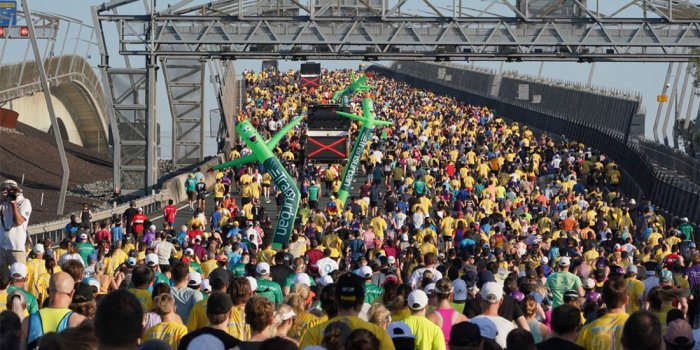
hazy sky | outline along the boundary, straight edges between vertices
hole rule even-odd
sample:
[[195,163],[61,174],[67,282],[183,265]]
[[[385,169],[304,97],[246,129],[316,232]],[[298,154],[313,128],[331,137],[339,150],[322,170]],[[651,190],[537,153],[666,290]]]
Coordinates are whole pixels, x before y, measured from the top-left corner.
[[[647,114],[646,123],[646,137],[651,138],[651,130],[658,105],[655,98],[661,91],[668,64],[662,63],[606,63],[598,62],[595,67],[593,78],[594,85],[638,92],[642,93]],[[92,26],[90,7],[104,2],[94,0],[29,0],[31,10],[59,14],[82,20],[86,24]],[[548,62],[544,64],[543,77],[586,83],[591,64]],[[170,139],[171,121],[170,112],[162,76],[159,76],[158,117],[162,132],[161,139],[164,144],[162,157],[170,157]],[[68,38],[67,45],[63,47],[60,39],[53,49],[55,54],[72,52],[77,34],[78,26],[74,26],[68,30],[61,28],[61,37]],[[17,62],[24,58],[25,48],[24,43],[12,43],[7,45],[1,63]],[[118,58],[116,32],[113,25],[105,34],[112,58],[110,65],[119,66],[122,60]],[[514,70],[529,74],[537,74],[541,64],[534,62],[524,63],[503,63],[504,70]],[[79,40],[77,52],[86,56],[95,67],[99,62],[99,54],[96,47]],[[212,87],[207,80],[205,97],[206,117],[205,136],[209,136],[209,110],[217,108]],[[321,61],[323,67],[328,69],[356,67],[363,62],[355,61]],[[260,69],[260,61],[237,61],[236,66],[239,73],[244,69]],[[279,63],[282,69],[298,69],[300,62],[283,61]],[[477,62],[476,65],[500,70],[501,62]],[[606,5],[619,5],[628,1],[616,0],[601,1],[602,11]],[[210,154],[215,151],[214,140],[207,140],[205,153]],[[169,3],[175,3],[179,1],[158,1],[157,8],[162,9]],[[142,1],[132,4],[134,11],[143,10]],[[89,30],[84,27],[80,37],[87,39]],[[695,118],[699,97],[691,113],[691,118]],[[472,0],[477,5],[488,3],[482,0]],[[636,16],[635,12],[630,12],[629,16]],[[204,1],[195,1],[192,3],[201,3]],[[453,1],[441,1],[451,4]],[[4,45],[0,39],[0,48]],[[681,116],[684,117],[686,113],[682,111]],[[29,58],[33,58],[30,51]]]

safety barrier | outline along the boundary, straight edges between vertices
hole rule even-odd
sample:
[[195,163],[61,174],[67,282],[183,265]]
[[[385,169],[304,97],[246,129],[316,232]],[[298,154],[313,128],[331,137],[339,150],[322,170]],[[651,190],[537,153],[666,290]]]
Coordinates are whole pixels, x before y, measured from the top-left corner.
[[697,186],[676,176],[665,174],[646,156],[638,144],[625,142],[625,134],[607,128],[580,121],[568,120],[536,106],[522,106],[500,97],[484,95],[449,86],[425,77],[410,70],[401,70],[375,65],[367,69],[378,74],[408,82],[415,86],[431,90],[437,93],[451,96],[472,104],[487,106],[496,111],[500,115],[548,133],[556,134],[571,140],[579,140],[598,150],[615,160],[626,175],[623,183],[622,191],[637,200],[648,199],[663,211],[682,217],[687,217],[696,223],[700,223],[700,191]]
[[700,185],[700,160],[691,157],[673,148],[657,143],[645,140],[633,140],[637,143],[639,148],[643,150],[644,154],[658,164],[670,170],[672,170],[686,177],[690,180]]
[[[64,228],[70,220],[65,218],[60,220],[34,225],[28,226],[28,232],[33,242],[37,242],[45,238],[50,237],[53,242],[61,242],[65,237]],[[143,208],[144,214],[148,215],[161,210],[163,203],[170,199],[170,191],[166,189],[152,195],[134,200],[136,207]],[[116,205],[109,209],[94,213],[91,221],[95,222],[111,218],[115,214],[122,214],[129,207],[129,203],[120,205]]]

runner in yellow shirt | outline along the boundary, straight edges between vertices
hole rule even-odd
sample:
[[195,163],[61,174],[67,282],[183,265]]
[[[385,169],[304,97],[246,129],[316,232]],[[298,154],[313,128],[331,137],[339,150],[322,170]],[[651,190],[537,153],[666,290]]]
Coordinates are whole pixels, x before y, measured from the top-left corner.
[[182,337],[186,335],[188,331],[187,327],[182,324],[178,316],[175,312],[175,299],[169,294],[161,294],[154,299],[154,310],[161,318],[161,322],[150,328],[144,332],[143,341],[154,340],[154,339],[161,340],[169,344],[174,349],[176,350]]
[[607,305],[607,310],[606,314],[586,325],[581,329],[576,340],[576,344],[583,347],[588,350],[601,350],[622,349],[621,339],[624,326],[629,316],[625,311],[625,307],[629,300],[627,282],[620,276],[614,276],[605,281],[602,290],[602,300]]
[[332,327],[338,322],[343,323],[352,330],[361,329],[367,330],[374,334],[378,339],[380,344],[379,350],[395,350],[394,344],[386,330],[374,324],[365,321],[359,318],[358,315],[364,303],[364,296],[365,292],[362,280],[348,273],[341,276],[336,285],[335,297],[338,303],[338,314],[327,321],[308,330],[301,338],[299,348],[303,349],[308,346],[321,345],[325,329],[330,326]]

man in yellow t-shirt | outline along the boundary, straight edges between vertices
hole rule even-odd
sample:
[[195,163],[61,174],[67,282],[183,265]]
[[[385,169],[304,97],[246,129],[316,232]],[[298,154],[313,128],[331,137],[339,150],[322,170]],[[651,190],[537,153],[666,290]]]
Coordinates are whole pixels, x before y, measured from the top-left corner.
[[641,306],[643,305],[643,297],[645,286],[643,282],[637,279],[638,270],[636,265],[630,264],[627,268],[627,277],[626,279],[628,292],[629,294],[629,299],[626,310],[629,315],[637,311],[641,310]]
[[402,321],[408,325],[415,337],[415,350],[439,350],[446,349],[445,338],[440,327],[425,317],[428,303],[428,297],[424,291],[418,289],[411,292],[408,296],[408,305],[411,310],[411,316],[409,316]]
[[[212,292],[210,297],[199,301],[194,305],[190,313],[189,318],[187,321],[187,327],[190,332],[193,332],[206,326],[209,322],[207,314],[208,305],[207,301],[214,295],[218,293],[225,293],[229,283],[230,274],[227,270],[219,269],[215,272],[210,274],[209,279],[212,288]],[[228,321],[231,317],[227,317],[226,327],[228,325]],[[230,314],[230,308],[226,313]]]
[[364,302],[364,298],[365,292],[362,280],[357,276],[352,274],[346,273],[339,278],[336,288],[335,298],[338,303],[338,314],[327,321],[309,329],[300,339],[299,349],[303,349],[309,346],[316,346],[321,345],[326,328],[339,326],[344,328],[348,326],[351,330],[362,329],[368,330],[378,338],[380,346],[379,350],[394,350],[395,348],[391,338],[385,329],[361,319],[358,316]]
[[224,292],[215,292],[207,299],[208,301],[205,311],[207,323],[197,331],[193,331],[181,338],[179,345],[179,349],[206,349],[211,346],[212,342],[223,345],[223,348],[228,349],[236,347],[241,341],[227,333],[230,316],[230,311],[232,308],[231,298]]
[[587,350],[599,350],[622,349],[621,339],[624,326],[629,316],[625,311],[625,307],[629,300],[627,282],[620,276],[614,276],[605,281],[602,292],[602,300],[607,305],[607,310],[606,314],[586,325],[581,329],[576,340],[576,344],[583,347]]
[[128,288],[127,290],[136,296],[146,313],[152,309],[152,301],[151,292],[147,291],[153,276],[153,272],[145,265],[137,265],[132,272],[132,282],[134,286],[133,288]]

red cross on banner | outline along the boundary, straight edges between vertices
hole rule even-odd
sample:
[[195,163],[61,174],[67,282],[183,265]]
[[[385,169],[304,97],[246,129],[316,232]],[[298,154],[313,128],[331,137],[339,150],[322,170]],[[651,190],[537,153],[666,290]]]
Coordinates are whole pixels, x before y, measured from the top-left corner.
[[332,147],[339,144],[340,144],[346,140],[345,136],[336,140],[333,143],[326,145],[318,141],[311,137],[308,137],[307,140],[316,145],[320,148],[308,154],[309,158],[323,151],[327,150],[337,154],[342,157],[346,157],[346,154],[337,150]]
[[320,76],[302,76],[301,79],[301,86],[304,87],[319,87],[320,85]]

